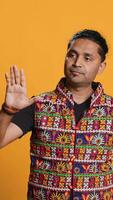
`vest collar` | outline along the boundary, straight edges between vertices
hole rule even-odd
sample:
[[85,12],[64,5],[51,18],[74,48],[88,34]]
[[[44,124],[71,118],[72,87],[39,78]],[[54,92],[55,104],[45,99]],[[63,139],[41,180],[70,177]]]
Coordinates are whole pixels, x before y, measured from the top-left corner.
[[[65,98],[68,99],[69,103],[70,101],[72,105],[74,105],[74,101],[73,96],[71,92],[66,86],[66,79],[64,76],[59,82],[56,88],[56,89],[60,94],[61,95]],[[94,92],[91,96],[91,102],[90,106],[91,106],[95,103],[96,103],[97,100],[101,97],[104,92],[102,84],[99,82],[94,82],[92,83],[92,87],[94,91]]]

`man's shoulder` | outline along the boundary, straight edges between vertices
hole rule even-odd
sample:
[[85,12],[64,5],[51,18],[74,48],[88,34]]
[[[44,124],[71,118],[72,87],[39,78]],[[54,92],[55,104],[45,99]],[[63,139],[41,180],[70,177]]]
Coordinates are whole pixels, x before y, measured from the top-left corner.
[[113,106],[113,96],[112,96],[108,94],[104,93],[103,96],[105,100],[105,104],[112,106]]
[[35,98],[36,102],[41,101],[45,101],[54,99],[55,100],[57,96],[56,92],[55,91],[55,90],[51,91],[45,92],[38,94],[40,95],[35,96]]

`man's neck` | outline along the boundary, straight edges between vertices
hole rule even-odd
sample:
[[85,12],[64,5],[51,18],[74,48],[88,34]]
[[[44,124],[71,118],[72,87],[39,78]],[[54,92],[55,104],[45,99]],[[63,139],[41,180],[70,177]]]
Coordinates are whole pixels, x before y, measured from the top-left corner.
[[69,90],[72,92],[73,97],[74,101],[78,104],[80,104],[86,101],[93,93],[94,92],[92,88],[92,84],[85,86],[80,86],[72,87],[68,85]]

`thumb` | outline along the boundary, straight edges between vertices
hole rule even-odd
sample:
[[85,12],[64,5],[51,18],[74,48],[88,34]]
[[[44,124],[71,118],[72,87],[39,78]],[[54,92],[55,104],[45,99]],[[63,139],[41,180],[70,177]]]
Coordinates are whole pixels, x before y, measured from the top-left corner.
[[30,98],[29,101],[29,106],[36,102],[37,97],[34,96]]

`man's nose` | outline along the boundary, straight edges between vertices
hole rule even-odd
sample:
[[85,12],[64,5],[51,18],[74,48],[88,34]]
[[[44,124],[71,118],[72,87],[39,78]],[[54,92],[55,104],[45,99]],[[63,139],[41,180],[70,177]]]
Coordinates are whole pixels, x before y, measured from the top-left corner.
[[76,59],[75,59],[73,64],[77,67],[82,67],[82,61],[81,57],[77,56]]

